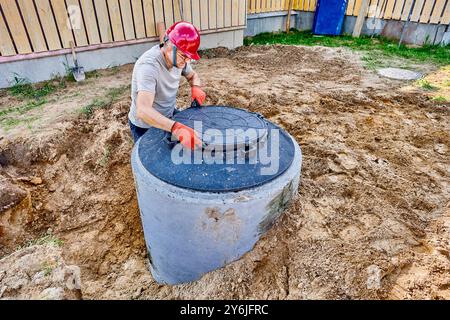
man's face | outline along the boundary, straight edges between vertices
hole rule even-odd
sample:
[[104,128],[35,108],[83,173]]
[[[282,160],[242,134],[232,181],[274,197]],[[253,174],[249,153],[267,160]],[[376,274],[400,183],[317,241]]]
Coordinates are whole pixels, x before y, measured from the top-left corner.
[[[182,69],[185,67],[186,63],[188,63],[192,60],[186,56],[181,50],[175,50],[177,51],[176,58],[177,64],[177,68]],[[170,43],[166,51],[166,54],[167,60],[172,62],[173,64],[173,55],[174,45]]]

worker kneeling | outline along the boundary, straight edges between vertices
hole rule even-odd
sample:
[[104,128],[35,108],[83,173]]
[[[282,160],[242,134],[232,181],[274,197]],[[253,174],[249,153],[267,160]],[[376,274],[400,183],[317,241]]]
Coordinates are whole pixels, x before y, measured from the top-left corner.
[[201,106],[207,96],[202,89],[199,76],[191,67],[190,61],[201,59],[197,51],[200,45],[200,35],[198,31],[192,24],[185,22],[177,22],[166,31],[161,43],[153,47],[142,55],[137,61],[134,68],[132,79],[132,102],[129,114],[129,123],[132,135],[135,142],[152,126],[172,133],[172,137],[178,139],[183,146],[192,150],[202,147],[202,142],[197,132],[193,129],[173,120],[173,115],[177,112],[176,105],[176,97],[182,75],[187,79],[191,87],[192,101],[196,100]]

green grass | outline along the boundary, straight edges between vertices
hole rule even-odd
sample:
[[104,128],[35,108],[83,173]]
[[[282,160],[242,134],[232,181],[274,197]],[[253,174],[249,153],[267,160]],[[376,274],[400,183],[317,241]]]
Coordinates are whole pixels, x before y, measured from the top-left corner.
[[450,64],[450,45],[442,46],[425,45],[421,47],[408,47],[404,45],[398,46],[398,42],[380,37],[363,36],[356,38],[347,35],[337,36],[315,36],[310,32],[301,32],[293,29],[289,34],[283,33],[265,33],[252,37],[248,37],[244,39],[244,45],[255,45],[278,44],[314,46],[320,45],[330,47],[346,47],[358,51],[362,51],[367,53],[366,58],[367,65],[374,67],[381,63],[384,58],[389,57],[409,59],[415,62],[429,62],[441,65]]
[[31,84],[27,79],[19,77],[18,75],[15,75],[14,80],[12,86],[8,90],[11,95],[23,100],[38,99],[42,98],[54,92],[59,89],[66,87],[66,83],[67,79],[63,77],[57,77],[51,80],[47,81],[37,84]]
[[96,98],[89,104],[83,107],[80,111],[81,113],[87,117],[91,117],[96,109],[103,109],[109,106],[116,101],[122,95],[128,90],[129,90],[129,85],[126,86],[123,86],[116,88],[109,89],[104,98]]

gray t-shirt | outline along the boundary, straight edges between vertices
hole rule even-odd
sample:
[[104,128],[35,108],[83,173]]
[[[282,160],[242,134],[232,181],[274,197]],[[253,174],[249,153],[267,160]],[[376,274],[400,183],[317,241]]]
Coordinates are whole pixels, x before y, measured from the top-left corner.
[[176,104],[176,98],[181,75],[185,76],[190,74],[193,70],[189,63],[182,69],[173,67],[169,72],[167,64],[160,49],[159,45],[156,45],[142,55],[137,61],[134,67],[132,78],[131,94],[132,102],[129,114],[129,120],[135,125],[142,128],[150,128],[151,126],[137,117],[136,103],[138,92],[143,91],[149,92],[155,94],[153,108],[166,117],[172,117]]

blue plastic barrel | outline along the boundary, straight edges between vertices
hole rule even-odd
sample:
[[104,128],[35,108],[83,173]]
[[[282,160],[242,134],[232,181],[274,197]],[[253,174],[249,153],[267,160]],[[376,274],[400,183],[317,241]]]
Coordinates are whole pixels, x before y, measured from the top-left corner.
[[347,0],[318,0],[315,13],[313,25],[313,33],[319,35],[340,35],[341,33],[343,23],[347,6]]

